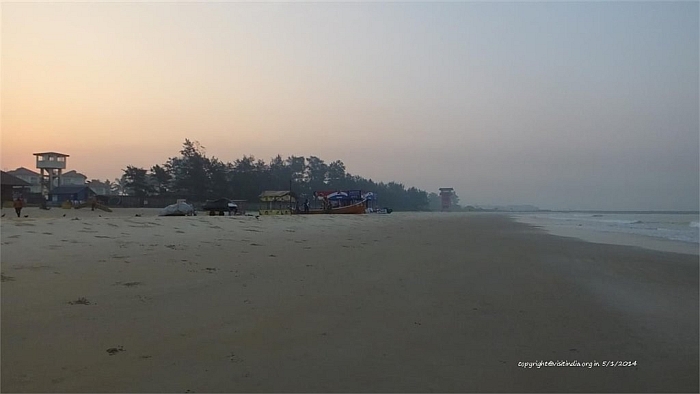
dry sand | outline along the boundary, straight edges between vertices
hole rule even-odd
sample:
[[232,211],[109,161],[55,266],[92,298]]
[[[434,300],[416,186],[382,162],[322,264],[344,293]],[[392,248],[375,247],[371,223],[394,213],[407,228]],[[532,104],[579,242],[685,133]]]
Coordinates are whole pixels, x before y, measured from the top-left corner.
[[[528,392],[698,392],[698,256],[591,243],[551,235],[500,215],[447,214],[321,215],[287,217],[156,217],[156,210],[118,210],[112,213],[55,209],[47,212],[25,208],[29,218],[14,219],[8,209],[2,221],[1,390],[7,392]],[[635,367],[573,367],[521,368],[518,363],[538,361],[637,361]]]

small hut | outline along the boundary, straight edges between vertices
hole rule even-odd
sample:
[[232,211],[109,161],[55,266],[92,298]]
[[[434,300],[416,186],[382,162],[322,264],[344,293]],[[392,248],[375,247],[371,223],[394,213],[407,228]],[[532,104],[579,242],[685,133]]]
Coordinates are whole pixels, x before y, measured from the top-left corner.
[[297,199],[295,193],[288,191],[264,191],[259,197],[264,206],[259,210],[260,215],[291,215],[294,211]]

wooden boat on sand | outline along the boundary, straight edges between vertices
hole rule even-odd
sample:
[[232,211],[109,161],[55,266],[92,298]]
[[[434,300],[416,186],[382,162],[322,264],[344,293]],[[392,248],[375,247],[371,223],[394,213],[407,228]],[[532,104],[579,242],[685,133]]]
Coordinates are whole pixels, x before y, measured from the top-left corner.
[[365,214],[365,201],[361,201],[350,205],[336,207],[332,207],[329,209],[313,209],[309,210],[307,214]]

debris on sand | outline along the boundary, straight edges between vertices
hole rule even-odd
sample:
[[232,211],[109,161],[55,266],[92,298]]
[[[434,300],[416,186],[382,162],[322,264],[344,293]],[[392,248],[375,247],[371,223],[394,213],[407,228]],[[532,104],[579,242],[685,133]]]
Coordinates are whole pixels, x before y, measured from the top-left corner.
[[107,349],[106,352],[108,352],[110,356],[117,354],[117,353],[125,351],[123,347],[124,346],[119,345],[118,347],[115,347]]
[[81,297],[77,299],[78,300],[67,302],[71,305],[89,305],[92,303],[84,297]]

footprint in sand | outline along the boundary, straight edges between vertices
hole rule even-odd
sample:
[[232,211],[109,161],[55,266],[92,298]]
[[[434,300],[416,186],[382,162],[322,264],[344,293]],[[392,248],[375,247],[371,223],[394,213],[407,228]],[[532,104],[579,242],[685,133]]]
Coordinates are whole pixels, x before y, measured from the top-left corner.
[[92,303],[84,297],[81,297],[77,299],[78,300],[68,302],[68,304],[73,305],[89,305]]
[[5,274],[0,274],[0,282],[14,281],[15,279],[14,277],[3,275]]
[[51,267],[47,265],[36,265],[30,266],[16,265],[12,267],[17,270],[23,270],[36,271],[50,269]]
[[243,359],[242,359],[238,356],[232,352],[228,357],[230,361],[236,363],[240,363],[244,361]]
[[95,238],[101,238],[110,239],[113,237],[100,235],[95,235]]
[[41,234],[46,235],[53,235],[53,233],[48,232],[44,232]]
[[8,238],[18,238],[21,236],[19,235],[13,235],[11,236],[6,237]]
[[144,303],[149,301],[153,298],[152,297],[140,295],[137,295],[136,297],[140,302],[144,302]]
[[133,287],[138,286],[144,284],[141,282],[128,282],[124,283],[120,282],[116,282],[112,285],[121,285],[127,287]]
[[123,347],[124,346],[119,345],[119,346],[112,348],[107,349],[106,352],[111,356],[119,353],[125,351]]

